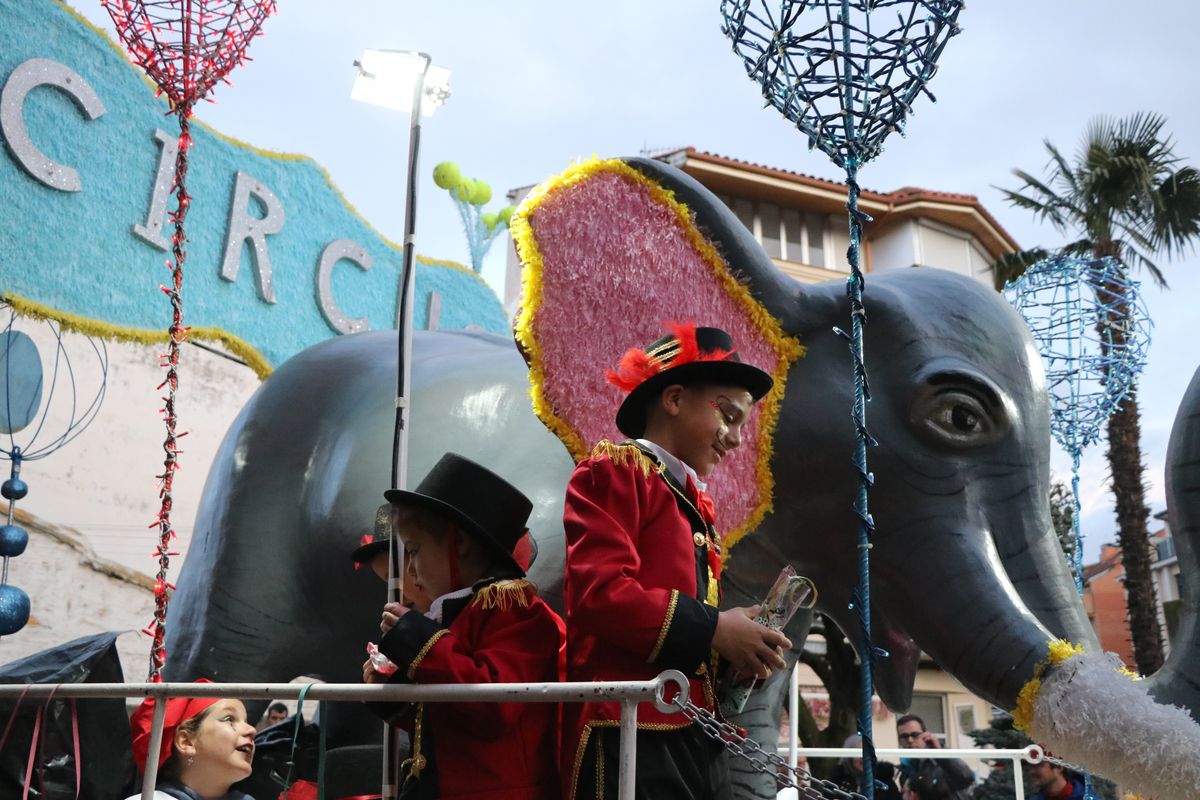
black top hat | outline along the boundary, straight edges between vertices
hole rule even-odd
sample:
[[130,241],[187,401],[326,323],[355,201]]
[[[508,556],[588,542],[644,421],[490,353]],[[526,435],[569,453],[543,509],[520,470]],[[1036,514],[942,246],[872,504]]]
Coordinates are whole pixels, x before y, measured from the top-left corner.
[[385,552],[389,548],[392,535],[390,520],[391,503],[381,505],[376,511],[374,526],[372,534],[364,536],[360,546],[354,550],[351,557],[356,562],[360,564],[368,563],[380,552]]
[[441,514],[487,547],[499,561],[523,577],[526,572],[513,557],[513,551],[527,531],[527,523],[533,505],[525,495],[501,477],[472,461],[454,453],[446,453],[413,491],[392,489],[385,492],[386,499],[393,504],[419,506]]
[[616,414],[616,425],[621,432],[632,438],[642,437],[646,424],[646,413],[649,402],[659,395],[664,388],[673,384],[689,385],[700,381],[744,387],[756,402],[772,388],[773,380],[769,374],[754,366],[741,362],[731,336],[722,329],[710,327],[697,327],[692,323],[665,323],[672,333],[651,343],[644,350],[630,349],[621,359],[617,370],[606,373],[610,382],[629,392]]

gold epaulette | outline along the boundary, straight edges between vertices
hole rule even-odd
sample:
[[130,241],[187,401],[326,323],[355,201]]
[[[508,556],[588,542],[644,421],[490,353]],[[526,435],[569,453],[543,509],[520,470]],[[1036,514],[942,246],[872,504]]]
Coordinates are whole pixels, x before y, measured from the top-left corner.
[[527,607],[529,603],[529,589],[536,595],[536,588],[528,579],[507,579],[491,583],[476,590],[471,601],[471,605],[476,605],[484,609],[496,608],[502,610],[507,610],[515,604],[521,607]]
[[608,440],[602,440],[596,444],[591,453],[591,457],[606,457],[619,466],[634,466],[646,477],[662,470],[662,466],[635,444],[616,444]]

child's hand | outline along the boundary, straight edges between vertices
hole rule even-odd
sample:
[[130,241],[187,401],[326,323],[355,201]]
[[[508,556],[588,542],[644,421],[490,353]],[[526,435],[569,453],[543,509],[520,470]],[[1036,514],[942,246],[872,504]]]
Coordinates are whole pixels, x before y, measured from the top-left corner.
[[405,614],[409,613],[413,610],[396,602],[389,602],[384,606],[380,628],[382,633],[386,635]]
[[385,683],[387,679],[375,670],[371,659],[368,658],[364,663],[363,668],[363,682],[371,684],[376,684]]
[[738,608],[720,612],[713,640],[713,648],[740,672],[760,678],[768,678],[773,671],[782,670],[786,665],[780,651],[791,648],[791,642],[781,633],[755,622],[753,618],[760,610],[756,607]]

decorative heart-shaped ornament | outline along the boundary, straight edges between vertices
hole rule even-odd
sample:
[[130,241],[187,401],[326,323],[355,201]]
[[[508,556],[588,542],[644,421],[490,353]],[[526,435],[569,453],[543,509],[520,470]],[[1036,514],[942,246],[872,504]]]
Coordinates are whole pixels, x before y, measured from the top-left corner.
[[245,49],[259,33],[264,20],[276,11],[275,0],[102,0],[102,4],[113,20],[118,34],[135,62],[143,68],[160,91],[168,97],[173,109],[189,108],[209,94],[215,85],[246,60]]
[[880,153],[883,140],[894,131],[902,131],[918,96],[923,93],[934,99],[926,86],[936,73],[936,62],[949,38],[960,31],[956,20],[965,3],[961,0],[722,0],[723,32],[732,40],[735,53],[741,58],[749,76],[762,87],[763,97],[808,137],[810,147],[818,147],[840,166],[861,165]]

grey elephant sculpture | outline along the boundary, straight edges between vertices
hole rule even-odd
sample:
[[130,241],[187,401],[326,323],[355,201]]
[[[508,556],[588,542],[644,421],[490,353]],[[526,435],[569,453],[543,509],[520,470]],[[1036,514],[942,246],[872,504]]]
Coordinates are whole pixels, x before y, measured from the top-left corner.
[[[926,652],[972,691],[997,706],[1012,709],[1030,678],[1041,673],[1051,638],[1097,646],[1049,520],[1048,412],[1041,367],[1023,322],[996,293],[978,282],[943,271],[922,268],[871,276],[868,292],[867,356],[874,394],[868,420],[881,445],[870,453],[876,484],[870,503],[878,528],[872,555],[875,641],[889,656],[877,660],[877,692],[892,709],[907,708],[919,652]],[[393,334],[378,332],[341,337],[312,347],[281,366],[261,387],[228,431],[207,480],[190,552],[171,606],[168,677],[267,682],[310,674],[331,681],[358,681],[366,643],[375,633],[384,588],[372,575],[354,570],[348,554],[372,521],[389,473],[396,351]],[[726,605],[756,603],[783,564],[791,564],[821,587],[819,607],[855,638],[856,623],[847,608],[856,579],[848,354],[832,328],[846,319],[843,284],[802,285],[781,274],[727,207],[691,178],[660,162],[632,159],[627,162],[677,194],[783,328],[806,343],[809,354],[791,367],[776,434],[774,511],[733,549],[726,573]],[[414,345],[410,474],[419,477],[447,449],[481,460],[533,498],[540,555],[531,575],[552,604],[561,605],[562,496],[573,461],[530,410],[526,369],[512,341],[484,334],[418,332]],[[1183,637],[1152,689],[1156,695],[1198,709],[1193,586]],[[378,723],[349,718],[330,735],[347,742],[378,735]],[[1174,528],[1179,538],[1196,535],[1195,521]]]

